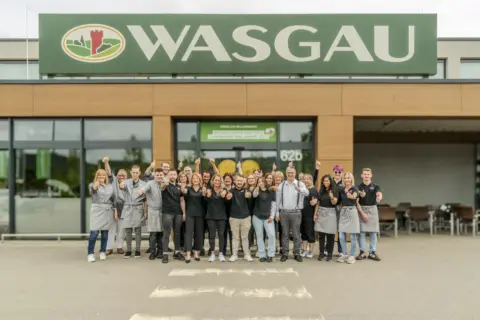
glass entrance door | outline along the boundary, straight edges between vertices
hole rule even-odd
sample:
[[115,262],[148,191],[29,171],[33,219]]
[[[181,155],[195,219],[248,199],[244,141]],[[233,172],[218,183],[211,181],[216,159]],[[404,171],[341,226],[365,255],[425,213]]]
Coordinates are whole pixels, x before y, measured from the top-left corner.
[[245,176],[257,170],[261,170],[264,172],[271,172],[273,164],[277,162],[277,151],[244,150],[214,151],[208,151],[202,151],[202,157],[201,166],[202,170],[208,170],[212,168],[209,162],[210,159],[215,159],[215,163],[222,175],[226,173],[232,173],[237,171],[236,168],[237,163],[240,162],[242,166],[242,170]]

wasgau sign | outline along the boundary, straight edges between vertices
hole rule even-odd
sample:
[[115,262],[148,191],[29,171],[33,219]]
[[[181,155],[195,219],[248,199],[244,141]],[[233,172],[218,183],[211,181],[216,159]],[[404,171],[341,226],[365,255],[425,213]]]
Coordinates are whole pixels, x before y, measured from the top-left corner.
[[301,15],[224,15],[168,14],[162,15],[84,14],[40,14],[40,73],[45,74],[203,74],[207,75],[274,74],[368,75],[381,74],[435,74],[437,57],[437,20],[434,14],[323,14]]

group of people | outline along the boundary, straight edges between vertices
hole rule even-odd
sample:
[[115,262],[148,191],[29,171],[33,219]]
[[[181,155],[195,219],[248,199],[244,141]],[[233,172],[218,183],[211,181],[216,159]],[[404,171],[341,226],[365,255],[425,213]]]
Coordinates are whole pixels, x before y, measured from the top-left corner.
[[[237,165],[237,172],[221,175],[213,159],[209,159],[213,170],[200,173],[200,159],[195,160],[195,170],[180,163],[177,169],[172,169],[168,163],[162,163],[160,168],[155,168],[155,161],[142,174],[139,165],[132,166],[129,179],[126,170],[121,169],[114,176],[107,157],[103,158],[104,168],[97,170],[94,180],[88,187],[93,200],[90,210],[90,235],[88,243],[88,262],[95,262],[94,248],[97,238],[101,233],[100,260],[105,260],[112,252],[116,241],[118,254],[123,254],[125,259],[141,257],[141,228],[146,225],[149,233],[149,248],[147,252],[150,260],[161,259],[164,264],[169,262],[169,251],[174,259],[190,263],[192,259],[198,261],[205,255],[204,244],[205,234],[208,233],[209,247],[207,256],[209,261],[226,261],[227,243],[230,239],[230,262],[238,260],[241,251],[246,261],[254,261],[250,250],[256,237],[257,257],[260,262],[272,262],[278,251],[282,263],[289,259],[290,240],[293,240],[293,258],[300,263],[305,258],[313,258],[315,242],[318,234],[320,261],[332,261],[336,234],[337,236],[338,262],[353,263],[367,258],[376,261],[381,261],[376,252],[376,242],[379,229],[379,218],[377,206],[383,196],[380,186],[372,181],[372,169],[364,168],[361,173],[362,183],[356,186],[353,174],[336,165],[332,175],[327,174],[321,177],[318,189],[316,185],[320,166],[317,160],[314,174],[297,174],[293,163],[289,164],[284,175],[273,163],[272,172],[264,174],[259,170],[244,176],[240,164]],[[350,252],[347,251],[347,234],[350,234]],[[169,248],[172,229],[174,249]],[[368,250],[366,246],[366,236],[368,232],[370,241]],[[132,250],[133,233],[135,233],[135,251]],[[361,251],[356,257],[357,239]],[[127,251],[122,251],[125,239]],[[277,251],[277,237],[281,246]],[[218,238],[218,254],[215,249]]]

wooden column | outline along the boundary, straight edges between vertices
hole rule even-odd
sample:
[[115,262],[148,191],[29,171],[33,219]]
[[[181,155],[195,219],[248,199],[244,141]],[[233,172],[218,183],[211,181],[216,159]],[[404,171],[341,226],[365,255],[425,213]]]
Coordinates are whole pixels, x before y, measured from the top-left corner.
[[174,158],[173,141],[173,125],[171,117],[167,116],[153,116],[153,142],[153,158],[156,162],[158,168],[161,162],[168,162],[172,167]]

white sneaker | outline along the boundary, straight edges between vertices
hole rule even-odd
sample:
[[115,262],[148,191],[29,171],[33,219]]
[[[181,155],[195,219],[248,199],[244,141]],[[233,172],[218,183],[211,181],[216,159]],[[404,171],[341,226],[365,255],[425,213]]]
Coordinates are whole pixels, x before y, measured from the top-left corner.
[[260,258],[260,256],[259,251],[257,251],[255,256],[256,258]]
[[351,264],[355,263],[356,260],[354,256],[349,256],[347,260],[345,261],[349,264]]
[[222,254],[224,253],[219,253],[219,261],[221,262],[225,262],[226,260],[224,255]]
[[313,252],[308,252],[306,256],[306,258],[310,258],[309,259],[313,258]]
[[90,264],[91,263],[96,261],[94,254],[89,254],[87,258],[87,260]]
[[253,260],[251,256],[252,255],[245,255],[244,259],[248,261],[248,262],[252,262]]
[[303,250],[302,251],[300,255],[302,257],[306,257],[306,254],[307,252]]
[[214,253],[211,253],[210,257],[209,258],[209,262],[214,262],[216,258],[216,257]]
[[236,255],[232,255],[229,260],[231,262],[236,262],[234,261],[238,260],[238,256]]
[[100,261],[103,261],[107,259],[106,253],[105,252],[101,252],[100,255]]
[[340,255],[338,259],[337,258],[337,262],[342,263],[346,262],[347,258],[343,255]]

